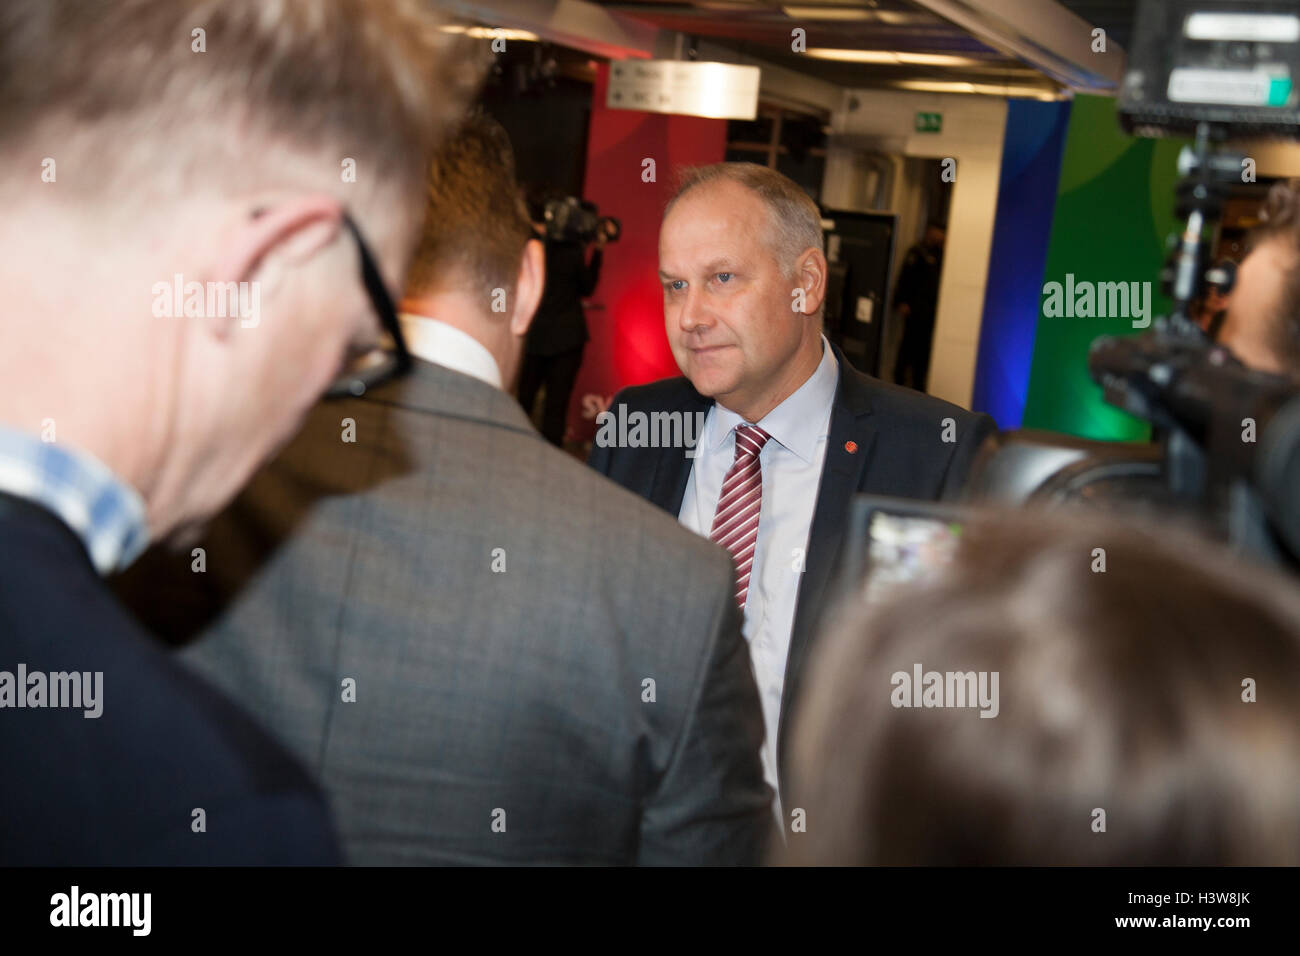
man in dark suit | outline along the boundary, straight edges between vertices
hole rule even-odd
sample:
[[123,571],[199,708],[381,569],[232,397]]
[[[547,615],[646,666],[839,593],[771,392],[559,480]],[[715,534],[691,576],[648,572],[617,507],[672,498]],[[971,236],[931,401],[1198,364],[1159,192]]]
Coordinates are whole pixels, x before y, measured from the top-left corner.
[[508,392],[542,285],[542,255],[515,188],[508,140],[498,125],[476,117],[449,143],[431,169],[426,231],[409,276],[402,329],[416,360],[412,375],[345,402],[318,407],[302,433],[210,529],[206,575],[189,574],[187,560],[159,554],[131,586],[141,611],[200,587],[219,616],[184,657],[258,715],[320,776],[331,799],[348,858],[356,864],[556,863],[649,864],[755,863],[774,832],[761,766],[762,718],[734,603],[728,555],[543,441]]
[[543,296],[525,340],[525,356],[519,382],[519,398],[526,412],[530,415],[539,390],[545,388],[540,431],[552,445],[563,447],[570,401],[589,335],[582,300],[592,295],[598,283],[608,233],[604,223],[600,226],[588,257],[588,243],[579,237],[563,233],[547,235],[544,202],[530,211],[535,227],[544,235],[546,272]]
[[923,240],[915,244],[907,253],[893,298],[895,307],[905,324],[894,371],[894,382],[922,391],[927,388],[944,248],[945,229],[942,223],[932,222],[927,225]]
[[[770,784],[780,780],[781,749],[789,703],[796,692],[840,544],[849,500],[856,491],[927,499],[950,495],[960,487],[979,443],[995,428],[991,418],[860,374],[820,333],[827,270],[817,207],[796,184],[772,170],[749,163],[724,163],[689,171],[665,213],[659,244],[668,341],[685,376],[627,389],[616,395],[596,437],[589,464],[730,550],[738,571],[736,601],[742,609],[766,722],[765,770]],[[662,443],[655,432],[648,446],[622,418],[646,420],[665,415],[690,441]]]
[[[70,0],[9,0],[0,7],[0,197],[0,284],[5,296],[0,409],[0,865],[328,864],[340,858],[324,800],[301,766],[222,694],[175,663],[113,599],[101,577],[129,564],[150,541],[171,538],[210,517],[290,434],[355,349],[368,352],[382,331],[360,277],[364,246],[343,202],[376,242],[375,282],[402,274],[415,232],[404,212],[422,185],[421,166],[449,112],[464,108],[466,58],[425,18],[390,2],[332,7],[294,0],[270,8],[256,0],[229,0],[217,12],[198,0],[89,4]],[[347,154],[385,177],[360,193],[341,181],[337,159]],[[215,51],[198,56],[189,39],[196,24]]]

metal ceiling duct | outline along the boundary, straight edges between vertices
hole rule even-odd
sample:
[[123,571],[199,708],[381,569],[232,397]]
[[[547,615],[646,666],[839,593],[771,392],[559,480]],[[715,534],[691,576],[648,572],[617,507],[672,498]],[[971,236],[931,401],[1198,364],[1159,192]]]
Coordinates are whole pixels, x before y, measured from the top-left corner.
[[916,4],[964,29],[990,47],[1021,60],[1067,88],[1080,93],[1114,94],[1124,73],[1127,58],[1124,49],[1108,37],[1104,52],[1094,52],[1094,26],[1053,0],[911,0]]

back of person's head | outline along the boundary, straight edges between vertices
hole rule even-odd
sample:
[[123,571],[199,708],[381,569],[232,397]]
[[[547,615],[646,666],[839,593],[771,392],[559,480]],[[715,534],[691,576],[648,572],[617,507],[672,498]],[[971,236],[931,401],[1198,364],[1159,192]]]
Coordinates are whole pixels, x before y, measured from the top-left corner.
[[427,163],[448,126],[460,116],[486,70],[487,47],[448,32],[419,0],[6,0],[0,7],[0,276],[8,308],[29,321],[6,320],[8,347],[0,352],[0,373],[11,386],[0,402],[0,420],[29,430],[48,418],[57,422],[58,440],[97,456],[142,494],[156,535],[212,514],[290,433],[351,354],[380,342],[379,308],[368,295],[349,219],[364,237],[391,298],[396,295],[413,247]]
[[0,187],[41,189],[42,158],[56,161],[57,189],[43,189],[43,199],[74,193],[77,199],[138,214],[141,200],[162,204],[179,194],[321,187],[363,208],[379,193],[406,196],[423,181],[425,162],[448,124],[455,121],[481,78],[480,54],[443,30],[417,0],[122,0],[92,4],[79,0],[7,0],[0,9],[0,101],[5,104],[0,146],[8,173]]
[[507,389],[516,375],[525,336],[540,299],[545,276],[544,257],[521,189],[516,179],[514,157],[508,135],[498,122],[477,109],[465,119],[437,153],[427,174],[424,222],[406,282],[405,303],[410,309],[447,323],[474,337],[493,354]]
[[1234,352],[1246,365],[1300,379],[1300,179],[1273,184],[1261,212],[1261,223],[1248,235],[1248,253],[1237,269],[1224,323],[1217,339]]
[[478,111],[466,118],[437,153],[427,176],[425,217],[416,251],[406,280],[406,295],[416,298],[447,287],[481,296],[484,313],[493,316],[492,301],[497,289],[502,291],[507,302],[513,299],[524,246],[535,236],[526,206],[516,179],[514,156],[507,133],[495,120]]
[[797,864],[1012,865],[1294,865],[1300,862],[1300,603],[1295,581],[1274,570],[1246,565],[1186,531],[1126,526],[1096,515],[986,513],[965,526],[951,564],[930,580],[899,585],[870,609],[861,595],[850,599],[820,645],[794,726],[791,768],[796,787],[790,808],[803,811],[806,832],[791,832],[778,861]]

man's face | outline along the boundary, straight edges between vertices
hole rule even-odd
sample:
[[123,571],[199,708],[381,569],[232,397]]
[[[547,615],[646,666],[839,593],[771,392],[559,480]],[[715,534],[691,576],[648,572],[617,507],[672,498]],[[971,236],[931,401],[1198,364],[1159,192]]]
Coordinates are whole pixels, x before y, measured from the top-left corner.
[[1272,239],[1263,242],[1247,255],[1239,267],[1218,341],[1229,349],[1246,365],[1267,372],[1282,373],[1284,368],[1271,343],[1272,327],[1279,319],[1278,311],[1282,308],[1286,275],[1300,265],[1296,251],[1284,240]]
[[[745,416],[748,410],[768,411],[770,397],[784,391],[798,356],[818,330],[805,314],[792,311],[792,291],[800,282],[783,271],[766,238],[771,226],[768,210],[756,195],[740,185],[727,181],[695,187],[673,205],[661,227],[659,255],[667,337],[678,366],[700,393]],[[806,311],[814,312],[820,300],[810,301]]]
[[[347,355],[366,351],[379,341],[380,322],[364,289],[355,241],[341,223],[334,223],[333,237],[319,245],[307,234],[298,239],[313,248],[310,256],[278,251],[272,254],[285,260],[270,267],[279,277],[265,281],[257,326],[243,327],[234,322],[226,347],[209,347],[208,355],[223,351],[221,358],[198,358],[209,380],[192,401],[208,404],[208,411],[193,410],[193,417],[205,423],[192,434],[206,436],[205,455],[223,466],[201,470],[190,486],[183,509],[187,524],[205,521],[238,491],[255,470],[296,434],[305,415],[339,373]],[[390,290],[395,290],[414,233],[408,229],[366,235]]]

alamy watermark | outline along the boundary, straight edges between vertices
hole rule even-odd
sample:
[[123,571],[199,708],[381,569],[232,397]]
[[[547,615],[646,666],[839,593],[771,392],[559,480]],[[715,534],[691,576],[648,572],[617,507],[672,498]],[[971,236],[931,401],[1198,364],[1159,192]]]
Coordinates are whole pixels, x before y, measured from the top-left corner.
[[1146,328],[1151,324],[1152,292],[1150,281],[1110,282],[1075,281],[1074,273],[1068,273],[1064,284],[1053,280],[1043,285],[1043,316],[1049,318],[1129,318],[1133,328]]
[[81,892],[79,885],[72,885],[69,892],[52,894],[51,899],[50,925],[56,927],[130,927],[134,936],[148,936],[151,931],[151,908],[152,894],[148,892],[112,893]]
[[16,673],[5,670],[0,671],[0,708],[63,708],[84,709],[83,717],[90,719],[101,717],[103,704],[102,688],[104,672],[56,672],[28,671],[25,663],[18,663]]
[[217,317],[238,317],[242,328],[256,328],[260,323],[260,283],[256,281],[225,282],[213,281],[203,283],[196,281],[185,282],[183,274],[174,274],[172,282],[161,281],[153,284],[151,291],[154,298],[152,308],[153,316],[161,318],[189,317],[194,318]]
[[684,448],[686,458],[694,458],[698,452],[697,446],[707,416],[706,412],[659,411],[648,413],[641,411],[628,412],[626,404],[621,403],[613,409],[600,412],[595,419],[598,428],[594,443],[600,447],[637,448],[641,447],[660,448]]
[[915,663],[912,672],[896,671],[891,676],[891,704],[896,708],[912,707],[939,708],[979,708],[981,718],[995,718],[1000,711],[999,694],[999,672],[974,671],[958,672],[923,671],[921,663]]

